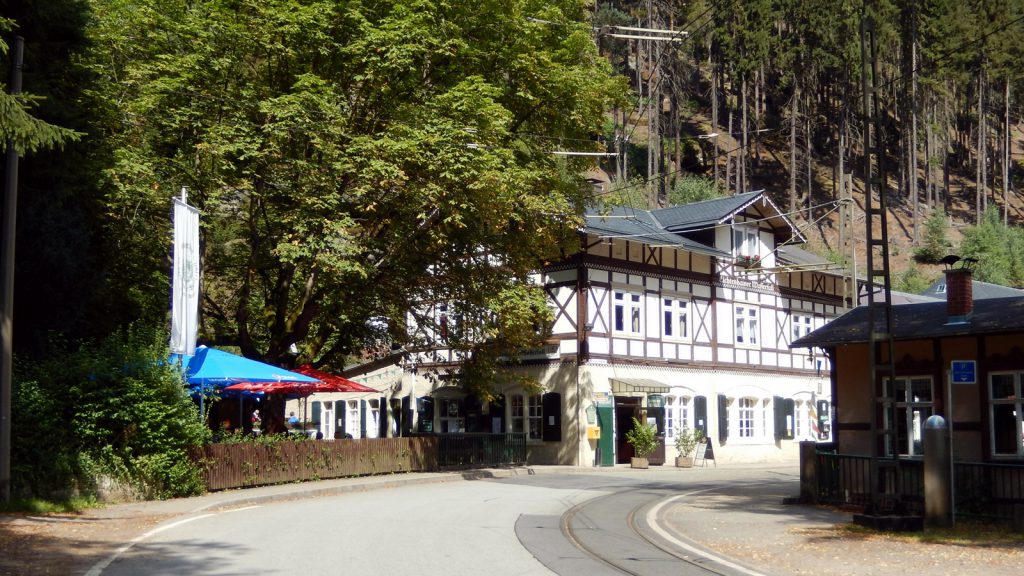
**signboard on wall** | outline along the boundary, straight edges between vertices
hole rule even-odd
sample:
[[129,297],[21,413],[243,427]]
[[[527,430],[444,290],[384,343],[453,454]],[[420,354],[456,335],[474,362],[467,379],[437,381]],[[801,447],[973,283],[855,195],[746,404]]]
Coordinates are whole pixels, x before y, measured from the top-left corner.
[[951,378],[953,384],[977,384],[976,367],[976,361],[972,360],[954,360],[951,364]]

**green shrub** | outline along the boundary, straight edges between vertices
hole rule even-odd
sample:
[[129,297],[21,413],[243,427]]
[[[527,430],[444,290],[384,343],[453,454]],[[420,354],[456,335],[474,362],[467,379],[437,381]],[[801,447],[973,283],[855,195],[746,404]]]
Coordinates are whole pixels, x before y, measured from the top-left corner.
[[642,423],[635,417],[633,417],[633,428],[626,433],[627,440],[633,447],[636,456],[641,458],[645,457],[654,452],[658,444],[656,433],[656,429],[652,426]]
[[195,494],[202,491],[199,469],[188,459],[187,448],[208,442],[210,436],[184,386],[181,376],[167,361],[167,336],[161,330],[130,328],[97,342],[86,343],[74,348],[57,342],[47,360],[28,367],[16,365],[13,408],[12,486],[21,496],[66,497],[77,494],[96,494],[102,477],[130,486],[141,495],[158,498]]

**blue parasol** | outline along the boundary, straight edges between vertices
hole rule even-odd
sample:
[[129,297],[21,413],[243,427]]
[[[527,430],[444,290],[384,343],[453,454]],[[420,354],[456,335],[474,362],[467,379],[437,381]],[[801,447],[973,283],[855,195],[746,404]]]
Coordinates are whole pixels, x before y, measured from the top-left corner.
[[193,396],[199,396],[201,418],[204,413],[205,396],[211,391],[215,392],[231,384],[241,382],[291,382],[314,383],[316,379],[299,373],[216,349],[201,346],[196,348],[193,356],[172,355],[171,362],[183,366],[185,375]]

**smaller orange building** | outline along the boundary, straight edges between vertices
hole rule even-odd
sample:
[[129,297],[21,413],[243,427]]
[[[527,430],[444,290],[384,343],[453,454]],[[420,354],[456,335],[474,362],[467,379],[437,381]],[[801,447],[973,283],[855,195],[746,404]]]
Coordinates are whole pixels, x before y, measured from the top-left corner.
[[[962,462],[989,462],[1024,463],[1024,297],[995,298],[973,301],[971,293],[971,275],[968,269],[947,270],[948,302],[892,305],[895,377],[891,383],[887,378],[876,378],[878,390],[870,390],[867,307],[861,306],[792,343],[792,348],[821,347],[831,359],[831,380],[833,404],[833,435],[838,453],[872,456],[872,441],[877,442],[877,455],[923,457],[922,440],[925,421],[933,414],[942,415],[953,426],[954,460]],[[872,429],[872,409],[877,428],[896,429],[896,437],[876,434]],[[880,365],[888,360],[885,345],[877,356]],[[953,363],[957,368],[954,382]]]

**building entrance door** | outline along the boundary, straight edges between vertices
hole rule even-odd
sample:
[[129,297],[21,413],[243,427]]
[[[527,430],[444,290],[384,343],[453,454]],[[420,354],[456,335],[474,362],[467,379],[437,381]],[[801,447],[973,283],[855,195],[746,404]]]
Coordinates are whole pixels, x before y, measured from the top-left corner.
[[622,464],[630,463],[634,453],[632,445],[628,443],[626,434],[633,429],[633,418],[641,419],[641,397],[624,397],[616,396],[614,401],[615,405],[616,463]]

